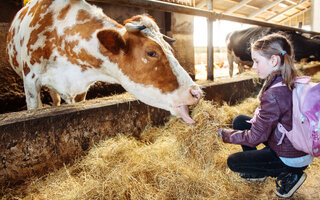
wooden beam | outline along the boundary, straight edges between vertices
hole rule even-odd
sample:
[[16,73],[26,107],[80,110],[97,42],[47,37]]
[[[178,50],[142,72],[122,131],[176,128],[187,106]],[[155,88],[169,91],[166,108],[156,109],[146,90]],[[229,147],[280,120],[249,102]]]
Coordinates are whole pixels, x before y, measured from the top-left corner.
[[295,5],[293,5],[289,7],[281,12],[267,19],[266,21],[270,21],[275,18],[281,15],[282,15],[288,11],[295,8],[299,6],[305,2],[309,0],[304,0],[299,3]]
[[265,11],[269,10],[268,9],[273,7],[279,3],[283,1],[284,0],[277,0],[269,4],[257,11],[248,16],[249,19],[254,17]]
[[196,5],[195,7],[198,8],[203,9],[206,5],[206,1],[203,0],[197,4]]
[[[244,5],[243,6],[257,10],[259,10],[261,9],[257,7],[252,5],[246,4]],[[239,2],[232,0],[224,0],[230,2],[237,4],[239,3]],[[273,14],[276,12],[272,11],[267,11],[273,13]],[[229,14],[227,13],[226,13],[225,9],[223,12],[226,14]]]
[[241,2],[236,5],[225,12],[225,14],[231,14],[235,11],[239,9],[243,6],[250,2],[252,0],[242,0]]
[[309,9],[310,8],[305,8],[307,9],[297,11],[296,13],[290,16],[289,16],[283,20],[280,21],[280,23],[284,23],[299,15],[304,13],[308,11]]

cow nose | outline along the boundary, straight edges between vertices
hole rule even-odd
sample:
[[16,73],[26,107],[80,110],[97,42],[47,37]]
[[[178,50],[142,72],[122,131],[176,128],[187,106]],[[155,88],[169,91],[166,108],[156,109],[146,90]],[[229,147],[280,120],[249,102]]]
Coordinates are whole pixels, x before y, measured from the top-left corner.
[[196,102],[194,103],[197,103],[200,99],[202,96],[202,90],[198,87],[200,86],[194,85],[192,85],[189,90],[191,95]]

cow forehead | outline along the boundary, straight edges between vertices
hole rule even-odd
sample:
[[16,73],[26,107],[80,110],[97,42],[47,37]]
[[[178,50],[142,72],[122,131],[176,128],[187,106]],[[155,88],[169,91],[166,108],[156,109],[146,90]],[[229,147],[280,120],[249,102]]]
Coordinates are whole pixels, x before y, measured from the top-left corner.
[[[167,56],[167,52],[163,50],[162,46],[153,40],[147,37],[140,33],[129,33],[127,32],[124,36],[129,45],[128,52],[124,56],[123,61],[118,64],[123,73],[129,77],[133,82],[145,85],[151,85],[156,88],[160,89],[164,93],[171,92],[177,89],[179,85],[177,78],[173,70],[174,65]],[[155,53],[158,55],[154,58],[150,58],[147,53]]]
[[163,39],[163,34],[161,33],[159,28],[155,21],[152,17],[145,14],[143,15],[138,15],[124,21],[125,24],[131,24],[135,26],[142,26],[142,25],[146,27],[145,29],[141,30],[141,32],[144,36],[149,38],[149,39],[153,40],[159,44],[163,49],[165,51],[171,51],[172,49],[170,45]]
[[142,25],[146,26],[146,27],[154,32],[160,32],[160,30],[155,21],[153,18],[147,15],[138,15],[124,21],[124,24],[130,23],[134,25]]

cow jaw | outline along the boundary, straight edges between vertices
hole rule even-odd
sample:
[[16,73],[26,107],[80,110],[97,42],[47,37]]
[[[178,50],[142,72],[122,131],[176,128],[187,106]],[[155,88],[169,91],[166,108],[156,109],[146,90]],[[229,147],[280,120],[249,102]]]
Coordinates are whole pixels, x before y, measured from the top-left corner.
[[182,105],[180,106],[179,106],[175,108],[177,113],[179,114],[186,123],[189,123],[192,124],[196,122],[189,116],[189,109],[187,105]]
[[129,92],[134,95],[137,99],[146,104],[155,107],[170,111],[171,114],[178,117],[181,117],[185,122],[190,124],[195,122],[189,115],[189,110],[188,105],[193,105],[198,102],[194,100],[189,96],[191,95],[186,94],[189,90],[181,88],[170,93],[163,93],[160,89],[156,88],[151,85],[146,85],[135,83],[128,78],[128,77],[121,73],[122,77],[120,80],[120,84]]
[[[171,112],[173,115],[177,115],[181,117],[186,123],[190,123],[191,124],[196,122],[189,116],[189,110],[188,106],[197,104],[200,99],[202,96],[202,92],[198,85],[192,84],[192,86],[190,86],[186,89],[187,88],[183,89],[181,88],[175,91],[172,96],[173,102],[175,102],[171,108]],[[189,93],[185,91],[190,91]]]

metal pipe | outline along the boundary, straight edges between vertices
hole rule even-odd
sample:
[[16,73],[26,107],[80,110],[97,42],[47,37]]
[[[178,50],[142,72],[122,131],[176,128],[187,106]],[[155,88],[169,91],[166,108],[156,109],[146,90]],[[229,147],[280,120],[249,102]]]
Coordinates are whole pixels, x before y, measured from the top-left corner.
[[113,4],[121,5],[125,6],[136,7],[154,10],[168,12],[173,12],[185,14],[192,15],[207,17],[214,14],[212,12],[202,9],[200,9],[188,6],[181,5],[172,3],[154,0],[86,0],[89,2],[97,2]]

